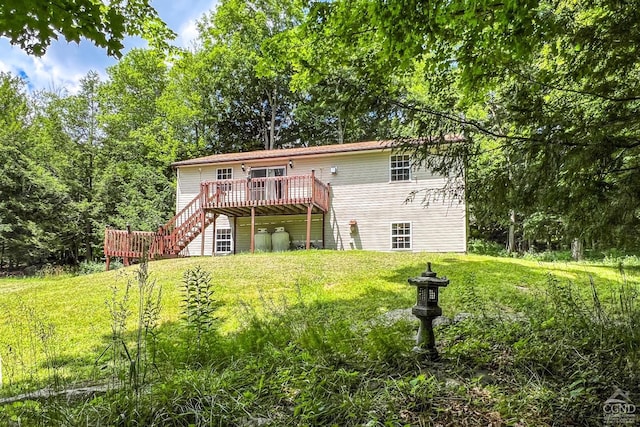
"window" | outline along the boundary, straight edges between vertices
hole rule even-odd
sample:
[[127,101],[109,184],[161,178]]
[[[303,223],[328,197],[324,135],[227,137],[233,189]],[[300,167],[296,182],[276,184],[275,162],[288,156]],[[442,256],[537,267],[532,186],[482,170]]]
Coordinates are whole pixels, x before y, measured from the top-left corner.
[[409,155],[392,155],[390,159],[390,181],[394,182],[401,181],[409,181],[411,178],[410,169],[411,171],[411,163]]
[[403,222],[399,223],[391,223],[391,249],[411,249],[411,223],[407,222]]
[[[232,168],[220,168],[222,169],[217,169],[217,175],[216,173],[217,180],[228,180],[232,179]],[[231,183],[225,183],[220,185],[220,190],[224,192],[228,192],[231,191]]]
[[215,241],[216,247],[216,253],[230,253],[232,250],[232,236],[230,227],[225,229],[216,229],[216,237]]
[[222,169],[217,169],[217,180],[225,180],[232,179],[232,168],[220,168]]

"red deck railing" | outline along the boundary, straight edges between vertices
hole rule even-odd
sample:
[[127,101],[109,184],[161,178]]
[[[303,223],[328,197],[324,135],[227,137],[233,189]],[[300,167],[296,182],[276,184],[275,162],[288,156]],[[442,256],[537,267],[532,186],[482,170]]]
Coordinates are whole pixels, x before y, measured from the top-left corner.
[[125,265],[128,265],[130,258],[140,258],[146,253],[149,258],[153,258],[158,255],[158,249],[155,243],[156,233],[152,232],[135,231],[106,229],[105,234],[104,249],[104,253],[108,260],[110,256],[121,257],[124,259]]
[[203,182],[202,186],[206,196],[206,203],[205,208],[236,208],[256,206],[287,205],[306,205],[312,203],[318,206],[321,210],[327,212],[329,205],[329,187],[312,175],[225,180]]
[[198,195],[164,225],[159,228],[158,233],[158,250],[162,253],[169,253],[176,254],[186,246],[195,236],[201,232],[202,224],[209,225],[214,217],[203,209],[205,205],[205,192],[203,182]]
[[131,258],[139,259],[146,255],[150,260],[159,256],[177,256],[205,228],[212,223],[217,213],[225,212],[223,208],[246,208],[258,206],[271,206],[282,205],[295,206],[295,210],[304,207],[310,215],[312,205],[325,212],[329,209],[329,187],[316,178],[314,173],[308,175],[212,181],[201,183],[199,194],[163,226],[155,232],[149,232],[107,229],[105,232],[104,253],[107,259],[107,270],[109,266],[110,257],[122,257],[126,266]]

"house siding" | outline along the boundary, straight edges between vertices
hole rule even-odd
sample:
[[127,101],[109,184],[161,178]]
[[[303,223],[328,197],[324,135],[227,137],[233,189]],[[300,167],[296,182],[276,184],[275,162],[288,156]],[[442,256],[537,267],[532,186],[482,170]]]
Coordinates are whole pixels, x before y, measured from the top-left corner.
[[[466,248],[466,211],[464,202],[445,197],[435,191],[444,187],[445,179],[421,169],[412,171],[411,181],[390,182],[390,150],[335,154],[322,157],[299,157],[293,160],[293,168],[289,168],[286,161],[280,160],[244,162],[246,167],[286,166],[287,175],[307,175],[313,170],[318,179],[331,185],[330,209],[325,218],[325,247],[340,250],[359,249],[383,251],[391,251],[391,224],[398,222],[411,222],[411,251],[446,252],[464,252]],[[246,176],[239,164],[226,164],[222,166],[184,166],[178,168],[177,209],[180,210],[198,194],[200,181],[215,180],[217,167],[232,167],[234,179]],[[292,241],[303,241],[306,237],[306,215],[293,215],[274,217],[256,217],[256,228],[268,228],[271,233],[276,227],[283,226],[290,233]],[[249,251],[250,239],[250,218],[237,218],[237,230],[233,230],[233,220],[220,216],[216,227],[231,228],[236,235],[237,252]],[[313,215],[311,238],[315,245],[322,246],[322,215]],[[205,255],[212,255],[213,227],[209,226],[205,232]],[[201,255],[200,235],[184,251],[184,255]],[[434,192],[427,204],[423,202],[425,190]],[[355,233],[350,232],[350,221],[357,221],[357,229]],[[413,191],[419,192],[413,201],[406,200]],[[331,174],[331,167],[337,168],[337,174]]]

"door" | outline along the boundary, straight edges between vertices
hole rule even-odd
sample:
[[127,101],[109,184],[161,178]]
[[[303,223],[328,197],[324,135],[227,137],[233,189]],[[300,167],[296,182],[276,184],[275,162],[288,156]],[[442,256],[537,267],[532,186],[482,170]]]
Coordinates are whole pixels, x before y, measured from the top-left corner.
[[280,199],[284,196],[283,191],[283,180],[262,180],[254,181],[253,178],[267,178],[284,177],[286,174],[286,167],[269,167],[267,168],[251,168],[250,175],[252,179],[251,186],[251,196],[252,200],[276,200]]

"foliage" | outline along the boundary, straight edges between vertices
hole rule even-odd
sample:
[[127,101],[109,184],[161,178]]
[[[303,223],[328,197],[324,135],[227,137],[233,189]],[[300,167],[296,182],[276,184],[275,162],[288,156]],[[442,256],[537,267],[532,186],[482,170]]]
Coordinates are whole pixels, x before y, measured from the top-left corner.
[[[105,271],[105,263],[101,262],[92,262],[84,261],[77,266],[76,274],[81,275],[87,275],[92,274],[101,273]],[[122,268],[123,266],[122,262],[112,260],[110,264],[110,270],[116,270]]]
[[[65,216],[67,220],[58,231],[63,248],[71,252],[70,256],[76,263],[81,257],[92,262],[94,258],[94,249],[99,243],[97,229],[101,223],[103,204],[99,199],[95,199],[96,182],[99,182],[101,165],[105,161],[101,151],[104,135],[98,121],[98,108],[97,91],[101,81],[96,72],[90,72],[80,82],[80,90],[78,94],[66,97],[51,93],[39,93],[34,126],[35,139],[32,149],[25,153],[38,163],[46,166],[64,187],[67,196]],[[52,252],[60,248],[51,248]]]
[[[174,175],[168,164],[176,160],[178,141],[172,137],[160,115],[160,97],[166,85],[167,67],[160,52],[134,50],[119,64],[109,71],[111,79],[108,83],[101,82],[97,73],[92,72],[82,79],[79,92],[75,95],[43,92],[26,96],[23,81],[6,74],[1,75],[0,102],[5,106],[0,147],[6,161],[1,167],[4,172],[0,184],[0,267],[21,268],[48,263],[77,264],[84,260],[91,262],[99,256],[106,226],[124,227],[128,224],[137,229],[153,230],[170,217],[174,203]],[[158,132],[168,137],[164,139],[155,136]]]
[[472,239],[468,241],[467,248],[470,253],[478,254],[483,255],[500,256],[504,256],[506,253],[504,246],[499,244],[495,242],[478,239]]
[[119,57],[123,48],[123,39],[128,35],[146,35],[157,42],[163,39],[174,35],[158,17],[157,13],[150,5],[148,0],[133,0],[104,2],[92,0],[78,0],[61,5],[39,0],[22,1],[18,0],[7,0],[0,3],[0,34],[10,39],[11,43],[17,45],[30,54],[41,56],[45,53],[52,39],[57,39],[61,35],[69,42],[79,43],[82,38],[90,39],[96,46],[106,48],[108,55]]
[[26,154],[30,145],[32,136],[29,132],[32,122],[30,115],[30,106],[24,91],[24,85],[21,80],[0,72],[0,101],[5,112],[0,120],[0,154],[3,160],[0,166],[0,268],[4,267],[6,260],[12,266],[24,260],[33,261],[46,259],[50,253],[50,248],[59,246],[62,238],[57,232],[62,228],[64,222],[59,215],[68,212],[68,196],[65,187],[49,169]]
[[[613,295],[604,299],[591,280],[592,294],[585,297],[581,285],[562,281],[550,274],[546,284],[529,303],[520,306],[518,316],[497,312],[488,317],[469,319],[444,331],[448,357],[454,357],[484,372],[488,372],[497,384],[507,380],[528,384],[531,394],[518,392],[510,397],[506,390],[499,393],[505,398],[503,410],[535,411],[556,423],[588,425],[600,425],[603,400],[618,387],[625,390],[635,390],[638,376],[638,343],[634,326],[638,320],[637,284],[631,284],[625,280],[619,282]],[[489,302],[485,297],[481,304],[485,305]]]
[[[35,312],[47,309],[58,314],[48,322],[55,331],[57,346],[53,358],[61,383],[75,382],[114,380],[125,389],[83,398],[0,405],[0,421],[19,416],[23,424],[35,419],[74,420],[96,424],[115,424],[123,419],[143,425],[161,422],[171,425],[259,422],[358,425],[373,423],[410,424],[431,423],[481,425],[519,420],[523,425],[546,425],[558,421],[584,425],[599,424],[602,404],[618,385],[636,393],[638,380],[637,317],[638,261],[628,257],[622,270],[618,263],[543,263],[519,259],[444,254],[428,256],[439,275],[450,277],[451,284],[441,292],[441,305],[449,318],[460,312],[469,313],[451,326],[437,327],[436,335],[443,362],[435,367],[420,361],[411,351],[417,322],[409,315],[406,320],[390,320],[389,313],[412,306],[416,293],[405,282],[424,269],[424,254],[314,251],[282,254],[239,255],[232,258],[186,259],[151,262],[158,287],[162,285],[162,313],[155,308],[140,318],[137,282],[129,282],[129,297],[125,303],[121,287],[110,315],[105,309],[104,300],[109,298],[109,285],[121,272],[110,272],[87,276],[0,280],[0,300],[4,322],[26,317],[16,317],[15,297],[29,298]],[[194,360],[192,331],[181,326],[184,272],[195,271],[198,265],[215,280],[220,328],[202,330],[203,351]],[[33,364],[28,343],[15,340],[29,335],[16,326],[0,329],[0,341],[5,369],[4,394],[38,387],[47,376],[46,363]],[[132,356],[102,357],[99,365],[107,368],[101,374],[86,368],[95,362],[97,349],[104,349],[111,341],[101,341],[99,330],[108,331],[112,322]],[[5,352],[9,342],[31,373],[31,382],[19,374],[19,364]],[[131,374],[146,372],[139,383],[151,386],[134,389]],[[139,336],[143,352],[139,363],[135,356]],[[37,344],[37,360],[45,361]],[[148,324],[153,334],[143,338]],[[114,362],[122,363],[116,371],[111,371]]]
[[[211,281],[211,274],[197,265],[195,268],[186,270],[183,275],[182,300],[182,314],[187,327],[195,334],[195,349],[196,357],[201,357],[203,352],[203,340],[205,335],[213,336],[215,332],[215,319],[214,314],[219,305],[214,298],[214,291]],[[188,343],[187,347],[192,347]]]
[[282,50],[287,48],[281,43],[274,43],[275,36],[297,25],[303,15],[299,3],[289,0],[263,0],[250,3],[240,0],[228,0],[222,2],[216,10],[204,16],[198,26],[203,49],[196,53],[197,61],[202,63],[207,71],[208,76],[198,76],[204,86],[197,89],[208,91],[200,96],[204,97],[203,109],[210,128],[205,136],[207,145],[216,152],[240,151],[244,149],[272,149],[284,146],[294,141],[296,137],[293,125],[292,108],[298,100],[289,88],[291,69],[282,57]]
[[[342,1],[314,4],[305,26],[341,54],[334,56],[330,50],[315,49],[316,62],[299,61],[301,79],[320,79],[328,72],[314,64],[349,65],[355,56],[359,59],[362,97],[373,95],[400,108],[401,125],[396,134],[411,136],[408,146],[428,166],[447,172],[457,162],[463,161],[469,170],[467,191],[473,223],[486,239],[509,227],[510,212],[515,212],[516,220],[532,223],[532,216],[545,216],[544,223],[561,223],[562,239],[558,244],[567,245],[574,237],[603,246],[636,247],[640,200],[637,196],[638,150],[637,136],[638,74],[633,48],[639,36],[635,4],[604,1],[595,3],[549,2],[544,0],[520,3],[464,2],[447,3]],[[446,144],[445,134],[465,134],[465,144]],[[519,235],[531,240],[531,227],[525,231],[516,224]],[[436,150],[447,155],[439,158],[428,157]],[[378,46],[364,54],[362,46]],[[541,244],[548,244],[548,236],[540,236]],[[417,150],[415,137],[423,137]]]

